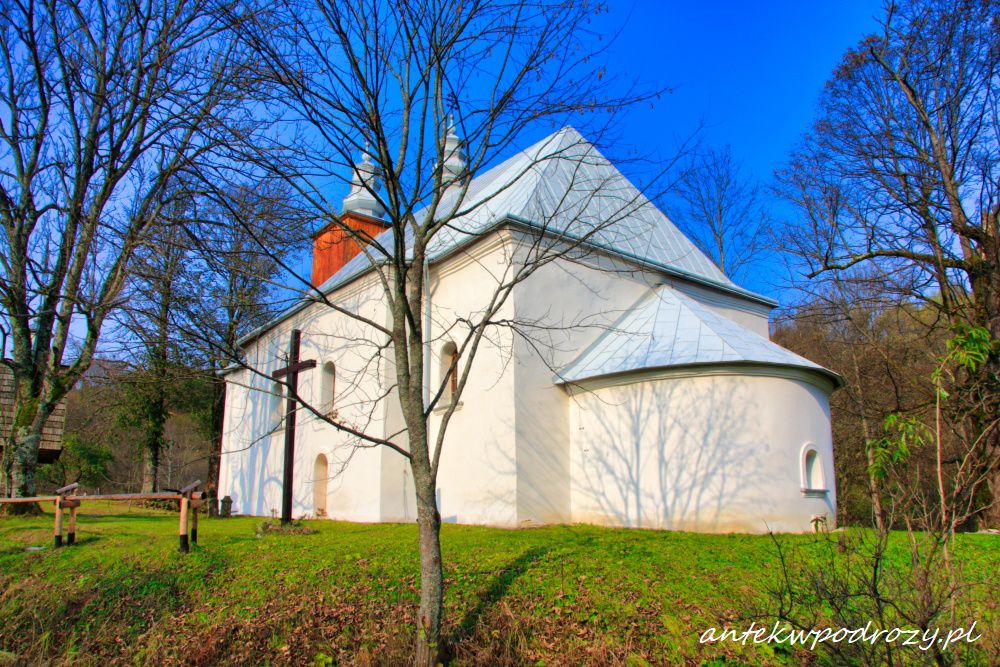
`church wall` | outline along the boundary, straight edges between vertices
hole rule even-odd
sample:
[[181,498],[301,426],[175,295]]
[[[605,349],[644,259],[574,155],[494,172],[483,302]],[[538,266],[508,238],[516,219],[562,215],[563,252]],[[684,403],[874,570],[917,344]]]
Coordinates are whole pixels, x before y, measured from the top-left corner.
[[[220,497],[230,496],[233,501],[232,512],[245,515],[270,516],[281,511],[283,436],[283,401],[273,393],[273,382],[247,369],[242,369],[226,375],[227,384],[219,489]],[[268,374],[277,364],[268,365],[267,355],[255,346],[247,351],[247,364]]]
[[[316,359],[317,367],[299,374],[299,394],[318,411],[336,410],[336,419],[366,433],[381,437],[385,428],[385,405],[372,399],[385,393],[381,365],[373,360],[378,355],[376,334],[367,325],[318,303],[284,321],[248,346],[247,363],[267,375],[283,365],[292,328],[302,329],[301,359]],[[234,511],[244,514],[267,516],[280,512],[284,445],[284,400],[275,408],[274,382],[245,370],[227,376],[226,424],[219,491],[234,498]],[[362,441],[327,424],[303,406],[297,412],[293,517],[315,516],[314,473],[317,456],[322,454],[328,461],[326,512],[327,517],[358,521],[380,521],[381,448],[358,447]],[[370,281],[360,281],[331,296],[339,305],[381,322],[385,316],[379,289]],[[324,396],[323,367],[326,362],[335,363],[335,396],[331,405],[330,396]],[[250,390],[235,386],[248,378]]]
[[[514,383],[511,365],[512,337],[510,329],[497,327],[490,330],[473,359],[473,368],[457,409],[448,425],[438,476],[439,508],[443,522],[512,526],[516,524],[517,471],[514,444]],[[455,323],[462,317],[475,318],[487,303],[510,262],[508,236],[503,232],[434,266],[431,278],[431,359],[429,365],[432,392],[444,382],[446,365],[441,354],[447,342],[461,343],[462,326]],[[432,439],[438,432],[443,414],[440,408],[432,414],[429,426]],[[510,319],[514,309],[509,300],[495,319]]]
[[765,338],[770,339],[769,318],[771,308],[765,305],[714,290],[692,283],[678,279],[668,279],[663,282],[711,309],[717,313],[726,317]]
[[637,270],[631,265],[595,254],[580,261],[559,260],[544,267],[515,290],[517,321],[535,323],[534,336],[542,340],[531,345],[519,337],[515,340],[518,507],[518,523],[550,523],[570,520],[571,511],[570,466],[570,400],[563,388],[553,383],[554,371],[571,362],[611,326],[654,285],[669,283],[713,310],[768,338],[768,307],[676,279],[668,279],[658,272]]
[[[791,372],[785,377],[706,371],[576,391],[571,403],[572,461],[572,517],[574,522],[712,532],[809,531],[813,515],[826,515],[831,528],[836,517],[828,389],[822,389]],[[809,497],[802,492],[802,447],[808,443],[816,447],[830,491],[824,497]]]
[[[313,406],[324,412],[332,412],[336,421],[350,426],[360,432],[381,438],[385,433],[385,397],[386,386],[382,372],[386,363],[378,347],[384,340],[384,335],[365,324],[321,304],[309,308],[299,322],[302,332],[302,357],[318,360],[317,367],[302,374],[302,395],[310,397]],[[302,469],[297,456],[296,499],[302,501],[307,514],[314,515],[311,475],[315,458],[322,454],[328,461],[327,502],[326,517],[334,519],[373,522],[381,520],[381,488],[382,446],[373,446],[359,437],[340,430],[305,410],[300,410],[298,426]],[[337,291],[330,297],[339,306],[378,322],[385,321],[385,310],[381,287],[369,278]],[[331,407],[328,385],[324,387],[323,368],[328,362],[335,365],[335,390]]]
[[[628,410],[615,415],[579,407],[592,397],[572,397],[553,381],[554,370],[572,361],[654,285],[664,282],[663,274],[630,270],[620,262],[594,256],[586,264],[558,261],[540,269],[531,279],[519,285],[498,318],[538,322],[533,332],[542,355],[506,328],[495,329],[476,355],[473,375],[450,424],[439,476],[440,508],[444,521],[510,526],[569,521],[633,524],[605,511],[582,481],[581,453],[591,448],[577,432],[591,418],[627,420]],[[383,396],[395,380],[390,351],[377,351],[372,332],[359,322],[318,303],[282,322],[248,347],[248,360],[267,375],[283,363],[291,328],[303,329],[301,358],[318,360],[317,368],[300,374],[300,393],[321,410],[324,404],[321,370],[327,360],[337,364],[337,416],[377,436],[404,428],[396,396]],[[299,409],[294,516],[314,516],[314,462],[321,453],[328,461],[326,516],[357,521],[413,521],[417,515],[407,460],[385,447],[358,447],[359,442]],[[267,516],[280,510],[283,451],[283,400],[276,412],[271,381],[243,370],[229,375],[220,493],[234,497],[234,512]],[[496,286],[496,277],[510,262],[509,233],[503,232],[432,267],[430,378],[436,383],[442,380],[440,351],[457,319],[480,310]],[[380,287],[369,277],[341,289],[330,298],[378,321],[389,322]],[[767,317],[734,299],[686,284],[683,290],[766,337]],[[689,527],[705,524],[705,509],[699,505],[695,517],[639,513],[636,526]],[[736,517],[740,507],[760,505],[741,497],[706,530],[726,530],[758,520]],[[711,392],[734,392],[731,399],[719,398],[717,408],[752,405],[757,397],[719,386]],[[774,520],[790,530],[801,530],[802,512],[795,508],[786,520],[772,507]],[[758,424],[732,442],[767,441],[772,431]],[[656,497],[662,491],[645,489],[645,476],[635,495]],[[651,440],[643,446],[650,452],[666,446]],[[666,426],[661,424],[643,432],[640,441]],[[440,421],[440,411],[431,418],[432,436]],[[794,391],[789,406],[805,399]],[[620,471],[610,466],[605,474],[613,479]],[[760,464],[759,457],[748,457],[748,467]],[[655,401],[666,400],[664,391],[654,393]],[[828,425],[827,413],[815,423]],[[808,499],[817,507],[827,501]],[[832,455],[826,467],[832,477]]]
[[554,372],[574,359],[595,340],[649,289],[650,274],[623,271],[624,267],[596,257],[586,264],[558,260],[540,268],[530,279],[518,287],[514,295],[517,320],[533,324],[532,336],[538,340],[534,346],[519,338],[515,340],[517,471],[519,524],[566,522],[570,520],[570,450],[569,399],[564,389],[553,382]]

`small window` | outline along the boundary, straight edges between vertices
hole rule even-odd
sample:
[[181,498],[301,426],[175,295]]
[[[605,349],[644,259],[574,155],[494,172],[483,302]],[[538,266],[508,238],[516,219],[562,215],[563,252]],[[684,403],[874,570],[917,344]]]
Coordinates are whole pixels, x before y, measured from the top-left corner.
[[448,342],[443,346],[441,354],[441,377],[445,386],[441,398],[442,404],[447,405],[451,403],[458,390],[458,367],[459,355],[457,347],[454,342]]
[[319,454],[315,460],[314,465],[313,483],[314,505],[314,511],[316,518],[322,518],[327,516],[328,473],[328,462],[325,455]]
[[819,453],[814,447],[808,445],[803,448],[801,465],[802,489],[803,493],[809,495],[825,495],[827,491],[822,459]]
[[323,413],[334,417],[336,413],[336,368],[334,362],[326,362],[322,368],[318,406]]
[[269,398],[270,404],[271,422],[276,430],[281,425],[284,415],[284,407],[283,403],[284,391],[284,386],[281,382],[275,381],[272,385]]

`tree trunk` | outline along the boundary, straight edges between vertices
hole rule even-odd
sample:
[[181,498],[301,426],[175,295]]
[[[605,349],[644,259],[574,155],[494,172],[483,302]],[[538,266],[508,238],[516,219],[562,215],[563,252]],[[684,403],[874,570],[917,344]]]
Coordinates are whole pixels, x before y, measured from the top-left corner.
[[17,497],[26,497],[35,495],[36,491],[35,480],[39,444],[41,438],[40,433],[34,433],[30,427],[22,430],[16,437],[16,443],[11,474],[13,495]]
[[[872,504],[872,510],[875,520],[875,527],[881,533],[885,531],[886,527],[885,523],[886,519],[884,510],[881,501],[881,495],[878,484],[878,481],[872,469],[874,462],[874,453],[871,448],[867,448],[868,478],[869,493]],[[867,435],[868,428],[865,423],[865,431]],[[870,440],[865,441],[870,443]]]
[[39,447],[44,420],[35,428],[39,420],[41,383],[34,377],[19,377],[15,375],[13,382],[15,390],[9,441],[12,450],[4,457],[9,468],[4,471],[8,478],[8,491],[12,497],[25,497],[35,495],[35,474]]
[[440,516],[436,501],[435,484],[428,470],[417,473],[418,465],[413,468],[417,500],[421,577],[419,616],[414,664],[419,667],[433,667],[439,663],[442,607],[443,603],[443,577],[440,535]]
[[155,493],[158,489],[158,476],[160,461],[160,452],[159,441],[152,438],[144,449],[143,456],[143,478],[141,491],[144,493]]
[[1000,529],[1000,466],[995,466],[993,470],[989,475],[987,484],[988,484],[989,499],[991,503],[983,518],[983,523],[982,528]]
[[[13,440],[14,444],[11,460],[10,481],[11,495],[15,497],[28,497],[36,495],[36,474],[39,448],[42,432],[51,410],[44,409],[44,404],[35,397],[25,399],[18,397],[15,402],[14,411],[15,419]],[[16,504],[8,508],[10,514],[33,514],[40,513],[40,508],[35,504]]]
[[871,448],[873,436],[867,414],[868,407],[865,394],[863,381],[857,354],[857,347],[849,345],[854,374],[854,383],[857,394],[856,404],[860,414],[867,464],[868,488],[876,527],[880,534],[885,531],[885,515],[881,501],[881,496],[878,481],[872,468],[874,461],[874,453]]
[[224,421],[224,414],[226,390],[226,384],[224,380],[213,373],[212,386],[211,437],[206,488],[210,490],[218,490],[222,444]]

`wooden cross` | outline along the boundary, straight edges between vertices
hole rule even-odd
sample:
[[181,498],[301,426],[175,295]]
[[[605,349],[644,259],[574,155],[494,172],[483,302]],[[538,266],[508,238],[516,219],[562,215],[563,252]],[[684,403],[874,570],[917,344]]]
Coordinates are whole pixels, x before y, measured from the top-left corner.
[[295,441],[296,415],[298,388],[298,375],[300,371],[311,369],[318,365],[315,360],[299,361],[301,331],[296,329],[291,332],[291,337],[287,365],[275,371],[271,376],[275,381],[287,376],[285,383],[289,388],[286,404],[285,417],[284,460],[282,506],[281,524],[289,524],[292,519],[294,451]]

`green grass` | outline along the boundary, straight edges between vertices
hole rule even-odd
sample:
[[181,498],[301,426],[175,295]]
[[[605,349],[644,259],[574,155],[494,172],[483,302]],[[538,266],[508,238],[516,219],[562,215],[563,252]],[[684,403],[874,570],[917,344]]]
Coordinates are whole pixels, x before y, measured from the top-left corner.
[[[413,640],[418,564],[415,526],[309,522],[317,534],[255,536],[259,518],[201,520],[198,546],[187,556],[177,552],[177,515],[88,502],[81,510],[76,547],[52,549],[52,516],[0,519],[0,662],[74,664],[393,664],[404,661]],[[515,530],[445,525],[442,537],[446,567],[446,636],[449,654],[454,664],[809,664],[818,658],[799,648],[729,644],[699,645],[701,631],[728,622],[745,627],[748,611],[768,606],[768,593],[781,578],[775,544],[767,536],[715,535],[570,526]],[[1000,537],[964,534],[958,542],[960,557],[973,571],[996,573]],[[798,561],[818,563],[827,543],[815,535],[781,536]],[[985,594],[970,614],[995,625],[996,611]]]

